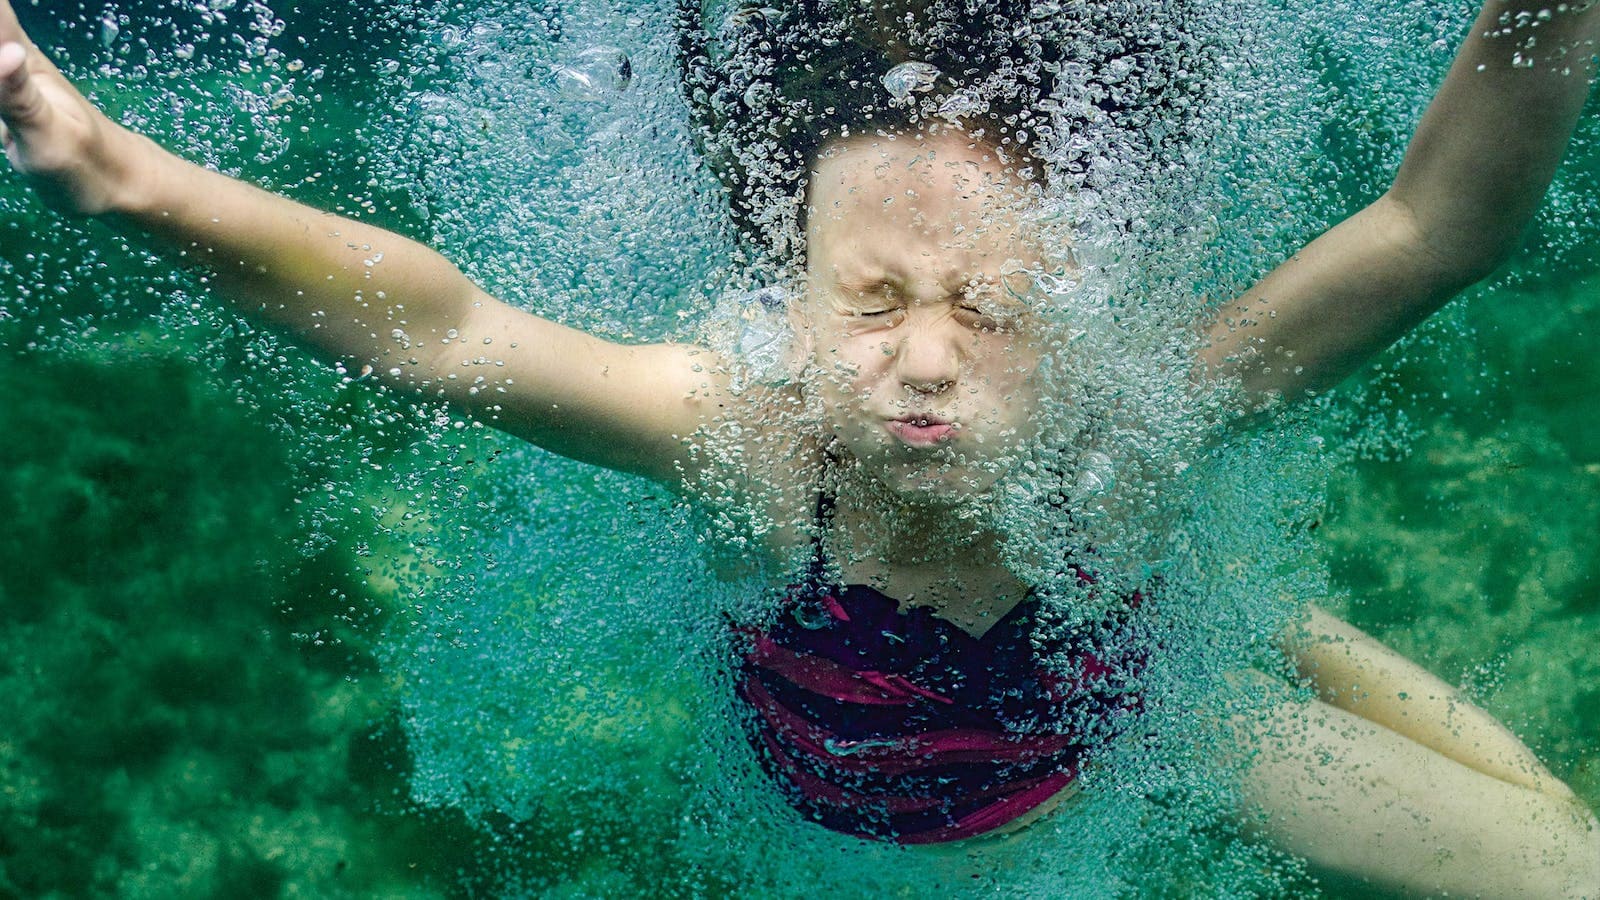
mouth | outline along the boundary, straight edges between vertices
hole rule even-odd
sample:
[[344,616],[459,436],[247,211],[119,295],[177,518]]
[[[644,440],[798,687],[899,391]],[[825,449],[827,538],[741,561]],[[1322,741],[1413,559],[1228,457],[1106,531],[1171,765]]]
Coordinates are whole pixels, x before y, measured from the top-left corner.
[[902,442],[913,447],[931,447],[949,441],[955,434],[957,426],[949,420],[928,414],[915,413],[887,421],[886,428]]

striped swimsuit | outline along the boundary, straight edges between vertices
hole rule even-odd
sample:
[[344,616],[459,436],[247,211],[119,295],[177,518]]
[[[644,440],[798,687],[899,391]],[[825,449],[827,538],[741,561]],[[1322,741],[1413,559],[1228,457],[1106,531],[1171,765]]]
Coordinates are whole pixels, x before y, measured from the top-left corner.
[[1040,604],[1032,594],[978,638],[920,606],[901,611],[896,600],[866,586],[824,587],[814,572],[808,583],[792,591],[785,612],[771,629],[737,628],[743,654],[736,689],[752,710],[746,730],[763,766],[802,815],[838,832],[907,844],[953,841],[995,830],[1036,808],[1074,782],[1090,751],[1122,728],[1141,706],[1136,681],[1148,651],[1135,633],[1132,612],[1142,601],[1136,593],[1100,626],[1045,640],[1033,627]]

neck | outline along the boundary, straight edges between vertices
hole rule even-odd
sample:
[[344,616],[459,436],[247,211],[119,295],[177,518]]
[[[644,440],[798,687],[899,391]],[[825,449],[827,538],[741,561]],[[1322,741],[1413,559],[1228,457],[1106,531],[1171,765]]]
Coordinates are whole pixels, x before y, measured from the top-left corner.
[[838,481],[830,543],[846,583],[865,583],[898,600],[903,607],[923,606],[978,638],[1027,596],[1027,586],[1003,564],[999,533],[992,527],[990,499],[975,498],[951,505],[931,505],[897,496],[879,484],[875,488],[844,477]]
[[986,563],[999,564],[999,537],[992,521],[992,501],[986,494],[945,500],[898,495],[877,480],[861,474],[851,466],[843,466],[835,490],[835,514],[834,527],[841,544],[839,550],[854,558],[869,558],[890,567],[931,567],[959,562],[961,569],[986,568]]

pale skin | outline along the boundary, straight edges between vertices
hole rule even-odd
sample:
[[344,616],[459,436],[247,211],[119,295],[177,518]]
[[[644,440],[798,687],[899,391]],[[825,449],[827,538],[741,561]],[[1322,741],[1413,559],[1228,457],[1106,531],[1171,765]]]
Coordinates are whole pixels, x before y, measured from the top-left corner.
[[[994,484],[1007,450],[1029,439],[1035,397],[1029,377],[1039,354],[1025,314],[1006,308],[996,288],[1016,265],[1051,267],[1047,252],[1031,244],[1009,212],[1028,190],[986,145],[953,128],[833,143],[812,166],[804,295],[791,310],[824,415],[821,435],[755,433],[746,449],[775,523],[808,521],[825,444],[845,466],[834,526],[845,581],[868,583],[979,634],[1027,590],[991,553],[997,536],[949,529],[949,509]],[[7,158],[51,204],[138,232],[210,269],[239,309],[285,329],[326,357],[452,404],[480,420],[553,451],[693,491],[704,457],[691,451],[698,432],[729,420],[757,423],[796,398],[788,389],[734,392],[715,354],[687,344],[615,345],[521,311],[486,294],[439,254],[395,234],[307,208],[185,162],[103,117],[28,40],[7,0],[0,0],[0,119]],[[1252,750],[1243,783],[1251,817],[1271,839],[1323,868],[1404,893],[1573,897],[1600,895],[1600,835],[1592,815],[1499,723],[1431,675],[1345,623],[1316,609],[1284,646],[1320,699],[1279,704],[1271,719],[1231,723]],[[1313,241],[1208,321],[1197,377],[1237,377],[1251,407],[1330,388],[1509,255],[1546,188],[1582,107],[1600,14],[1564,9],[1537,27],[1542,55],[1568,50],[1568,65],[1510,66],[1512,37],[1494,36],[1504,13],[1537,12],[1537,4],[1489,4],[1420,126],[1391,189],[1368,207]],[[782,526],[768,540],[781,558],[801,536]]]

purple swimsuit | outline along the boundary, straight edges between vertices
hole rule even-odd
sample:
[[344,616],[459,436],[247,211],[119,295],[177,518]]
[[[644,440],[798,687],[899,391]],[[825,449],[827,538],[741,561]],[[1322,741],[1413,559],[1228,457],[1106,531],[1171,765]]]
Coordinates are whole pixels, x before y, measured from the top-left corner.
[[[912,845],[957,840],[995,830],[1039,806],[1075,780],[1091,749],[1119,730],[1141,705],[1135,682],[1149,650],[1133,631],[1126,611],[1095,628],[1043,642],[1033,628],[1040,602],[1031,594],[978,639],[922,606],[900,611],[896,600],[864,585],[817,589],[814,585],[792,592],[789,606],[771,630],[739,628],[744,659],[738,674],[738,693],[753,710],[747,731],[764,767],[800,812],[830,830]],[[1137,593],[1125,601],[1130,611],[1142,602]]]

